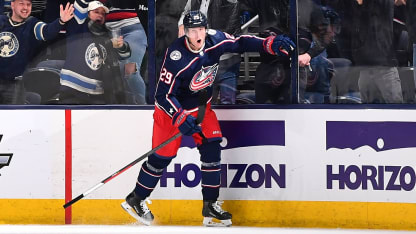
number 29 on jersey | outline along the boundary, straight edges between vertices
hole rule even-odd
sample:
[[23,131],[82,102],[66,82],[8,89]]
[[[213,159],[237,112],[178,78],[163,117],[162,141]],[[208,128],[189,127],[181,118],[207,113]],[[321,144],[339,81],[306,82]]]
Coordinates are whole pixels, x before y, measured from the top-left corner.
[[160,76],[160,81],[165,83],[169,85],[171,84],[172,80],[173,74],[167,71],[166,68],[163,68],[161,73]]

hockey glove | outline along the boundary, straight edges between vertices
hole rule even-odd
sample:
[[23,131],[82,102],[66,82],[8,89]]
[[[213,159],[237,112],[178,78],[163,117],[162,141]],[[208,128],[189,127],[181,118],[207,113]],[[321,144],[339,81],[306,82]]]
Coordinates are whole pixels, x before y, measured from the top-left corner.
[[263,44],[264,49],[270,54],[274,55],[283,56],[288,56],[290,52],[294,50],[296,46],[294,42],[288,37],[283,35],[279,35],[277,36],[271,36],[267,37]]
[[190,136],[194,134],[195,133],[200,132],[202,131],[201,127],[197,125],[196,120],[196,118],[191,115],[186,111],[182,109],[181,109],[176,113],[175,113],[172,119],[173,123],[174,126],[179,128],[180,132],[184,135]]

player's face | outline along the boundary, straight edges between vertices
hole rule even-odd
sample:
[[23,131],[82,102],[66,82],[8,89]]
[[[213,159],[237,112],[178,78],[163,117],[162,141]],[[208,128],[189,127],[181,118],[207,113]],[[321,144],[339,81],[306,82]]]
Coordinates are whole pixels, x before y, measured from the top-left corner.
[[104,9],[105,8],[100,7],[94,10],[89,11],[89,13],[88,14],[90,19],[98,23],[103,24],[105,23],[105,17],[106,13]]
[[12,2],[11,1],[12,15],[12,20],[17,22],[21,22],[29,17],[31,13],[32,8],[32,4],[31,0],[16,0]]
[[204,27],[198,27],[194,28],[188,28],[186,31],[186,35],[188,38],[188,39],[191,49],[196,50],[197,50],[201,49],[204,44],[206,36],[206,28]]

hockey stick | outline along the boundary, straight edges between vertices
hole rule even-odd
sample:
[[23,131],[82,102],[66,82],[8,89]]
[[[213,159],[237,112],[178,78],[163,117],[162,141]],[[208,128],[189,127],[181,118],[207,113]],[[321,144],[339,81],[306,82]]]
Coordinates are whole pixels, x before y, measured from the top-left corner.
[[[130,163],[114,173],[103,180],[85,192],[63,205],[64,208],[66,208],[85,197],[89,194],[95,190],[99,188],[119,175],[133,166],[158,150],[162,148],[182,135],[180,132],[173,136],[156,147],[149,151]],[[196,123],[201,124],[205,114],[207,97],[207,90],[200,90],[198,113]],[[200,136],[205,140],[206,139],[202,132],[199,132]]]

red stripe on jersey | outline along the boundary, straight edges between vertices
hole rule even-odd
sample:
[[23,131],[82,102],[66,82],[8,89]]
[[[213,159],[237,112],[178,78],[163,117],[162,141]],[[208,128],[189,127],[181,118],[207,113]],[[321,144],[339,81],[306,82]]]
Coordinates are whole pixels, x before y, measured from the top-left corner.
[[109,13],[107,16],[106,14],[106,20],[109,21],[114,21],[119,20],[132,18],[137,17],[137,13],[133,12],[117,12],[113,13]]

